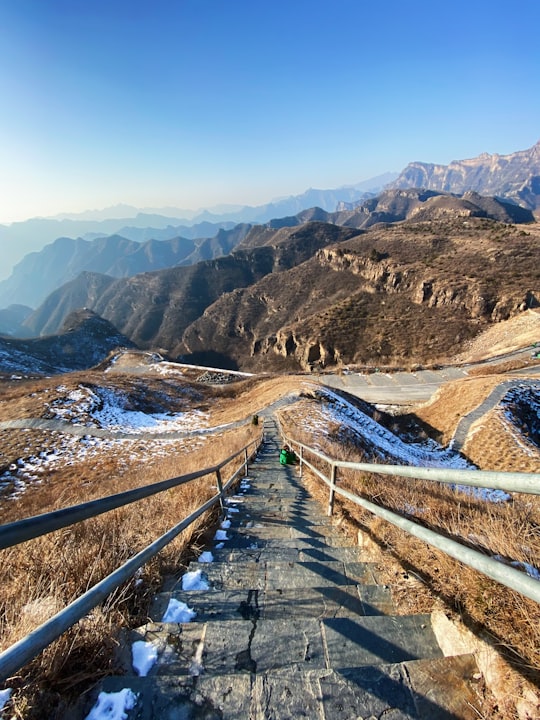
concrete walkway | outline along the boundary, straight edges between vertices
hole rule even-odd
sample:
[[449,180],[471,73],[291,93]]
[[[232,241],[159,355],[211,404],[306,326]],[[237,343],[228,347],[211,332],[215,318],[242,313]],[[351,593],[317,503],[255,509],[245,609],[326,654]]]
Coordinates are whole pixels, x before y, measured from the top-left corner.
[[[120,653],[125,675],[107,678],[99,689],[110,693],[129,688],[137,695],[137,705],[126,713],[129,720],[218,719],[280,720],[302,718],[325,720],[358,720],[362,718],[452,720],[478,718],[475,695],[470,682],[478,670],[471,656],[443,657],[428,615],[396,616],[389,587],[379,584],[377,567],[366,560],[359,548],[337,530],[302,485],[296,468],[279,466],[279,440],[273,420],[265,424],[265,442],[239,493],[226,503],[231,523],[222,549],[209,548],[215,557],[212,563],[192,563],[188,571],[200,571],[210,589],[184,592],[181,580],[154,600],[151,622],[127,634]],[[157,660],[146,677],[135,676],[132,665],[132,643],[138,641],[151,642],[158,649]],[[198,613],[190,624],[162,622],[162,617],[171,600],[183,602]],[[97,695],[87,699],[87,713]]]
[[482,403],[460,420],[457,426],[452,439],[449,445],[454,451],[461,452],[465,445],[469,433],[473,424],[486,414],[495,408],[509,391],[516,387],[523,387],[540,388],[540,379],[534,380],[524,378],[523,380],[510,379],[499,384]]

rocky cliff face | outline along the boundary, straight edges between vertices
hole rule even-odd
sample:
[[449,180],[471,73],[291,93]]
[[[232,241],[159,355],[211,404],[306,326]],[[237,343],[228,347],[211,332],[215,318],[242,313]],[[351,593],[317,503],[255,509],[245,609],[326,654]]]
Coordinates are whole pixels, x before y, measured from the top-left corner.
[[493,195],[509,199],[518,204],[530,209],[540,209],[540,141],[531,148],[508,155],[503,155],[483,153],[476,158],[451,162],[448,166],[419,162],[411,162],[395,181],[390,184],[388,188],[428,188],[436,191],[462,194],[472,190],[483,195]]
[[270,275],[253,285],[220,298],[196,321],[187,328],[183,336],[184,354],[203,353],[209,346],[245,370],[301,368],[305,370],[333,364],[362,362],[399,363],[409,359],[434,362],[458,350],[466,340],[490,324],[510,317],[538,303],[535,293],[537,278],[531,259],[538,256],[538,235],[474,218],[447,223],[404,224],[398,227],[374,229],[340,244],[319,249],[311,260],[278,276]]

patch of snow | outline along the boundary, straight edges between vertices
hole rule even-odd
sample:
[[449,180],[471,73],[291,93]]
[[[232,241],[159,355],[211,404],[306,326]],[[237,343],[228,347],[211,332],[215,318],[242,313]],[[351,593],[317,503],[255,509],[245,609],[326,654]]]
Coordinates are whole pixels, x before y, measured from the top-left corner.
[[[174,598],[170,598],[168,606],[162,618],[162,622],[181,623],[188,623],[195,618],[197,613],[185,603]],[[208,585],[204,588],[194,587],[185,587],[183,582],[183,590],[204,589],[208,589]],[[186,584],[189,584],[189,579]]]
[[132,439],[101,438],[86,435],[81,437],[55,432],[52,436],[54,445],[49,451],[41,451],[38,457],[32,456],[17,459],[0,477],[0,490],[4,489],[6,498],[13,500],[18,498],[26,489],[28,485],[42,482],[43,478],[52,472],[77,463],[94,459],[106,453],[113,454],[128,454],[133,461],[143,461],[150,456],[155,457],[168,457],[178,446],[185,447],[188,441],[190,448],[202,447],[207,441],[206,437],[183,439],[174,439],[146,440],[143,446],[136,437]]
[[[333,423],[346,427],[371,446],[384,461],[397,464],[412,465],[423,467],[464,469],[473,470],[477,468],[457,453],[453,452],[450,447],[444,448],[431,440],[422,444],[408,444],[389,430],[385,428],[339,395],[326,388],[322,389],[318,388],[316,392],[319,397],[326,401],[319,406],[320,420],[315,413],[305,418],[306,425],[311,429],[325,435],[329,424]],[[502,491],[492,489],[451,485],[454,489],[490,502],[504,502],[510,499],[510,495]]]
[[158,646],[154,643],[141,640],[133,643],[132,648],[132,665],[139,677],[146,677],[149,671],[156,662],[158,657]]
[[53,419],[59,419],[77,424],[81,416],[90,416],[93,425],[114,432],[120,431],[131,434],[173,432],[193,432],[208,427],[208,415],[198,410],[192,410],[180,413],[148,413],[138,410],[128,409],[129,399],[123,391],[106,388],[97,388],[93,390],[81,385],[78,389],[70,392],[64,397],[56,400],[48,406]]
[[135,707],[138,697],[131,689],[127,688],[111,693],[100,692],[95,706],[87,716],[85,720],[127,720],[128,717],[127,712]]
[[393,462],[431,467],[474,468],[462,456],[439,446],[432,442],[425,446],[407,444],[396,435],[381,425],[336,393],[324,388],[316,392],[324,402],[320,406],[321,419],[317,421],[315,417],[307,417],[305,421],[309,425],[327,435],[327,424],[334,423],[346,426],[363,439],[371,444],[381,457]]
[[0,690],[0,712],[3,710],[6,704],[9,700],[11,696],[12,692],[12,688],[7,688],[3,690]]
[[227,519],[226,519],[221,522],[220,527],[223,529],[229,529],[231,526],[231,520]]
[[229,539],[225,530],[217,530],[214,536],[214,539],[220,541],[228,540]]
[[210,587],[208,581],[203,577],[200,570],[186,572],[182,578],[182,589],[185,591],[207,591]]
[[225,545],[224,542],[220,542],[215,545],[215,549],[223,549]]
[[214,560],[214,558],[211,552],[212,551],[205,551],[198,557],[198,562],[205,563],[212,563]]

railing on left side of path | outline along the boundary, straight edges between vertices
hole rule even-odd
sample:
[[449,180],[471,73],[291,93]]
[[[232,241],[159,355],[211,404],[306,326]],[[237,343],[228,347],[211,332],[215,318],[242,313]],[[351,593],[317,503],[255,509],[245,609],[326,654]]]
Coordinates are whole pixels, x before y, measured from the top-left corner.
[[[0,526],[0,549],[7,548],[69,526],[179,486],[208,475],[216,475],[218,492],[179,523],[59,612],[29,634],[0,654],[0,681],[4,681],[33,659],[43,650],[99,604],[113,591],[133,576],[137,570],[156,555],[170,542],[204,513],[218,503],[222,506],[226,494],[241,474],[248,475],[248,463],[257,453],[263,438],[263,427],[259,436],[245,445],[241,449],[218,464],[181,476],[70,507]],[[239,457],[243,457],[238,467],[227,480],[223,480],[221,470]]]
[[[329,487],[328,515],[333,515],[334,499],[336,494],[363,508],[485,575],[535,601],[540,603],[540,581],[515,568],[409,519],[395,512],[339,487],[338,482],[338,469],[345,469],[401,478],[421,479],[445,483],[497,489],[528,494],[540,495],[540,473],[526,473],[434,468],[339,461],[286,435],[281,427],[281,435],[291,448],[297,449],[300,461],[300,473],[305,465]],[[307,459],[307,454],[328,464],[328,475],[323,472]]]

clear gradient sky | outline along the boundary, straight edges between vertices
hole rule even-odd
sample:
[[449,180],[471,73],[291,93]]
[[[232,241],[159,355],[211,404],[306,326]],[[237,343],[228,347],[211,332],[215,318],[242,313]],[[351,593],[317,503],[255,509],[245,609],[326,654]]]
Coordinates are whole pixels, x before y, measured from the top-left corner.
[[215,0],[0,0],[0,222],[127,203],[142,207],[174,206],[195,209],[220,203],[261,204],[277,196],[302,193],[307,187],[330,188],[354,183],[388,171],[399,171],[411,160],[445,163],[486,152],[506,154],[529,147],[540,139],[540,0],[450,0]]

